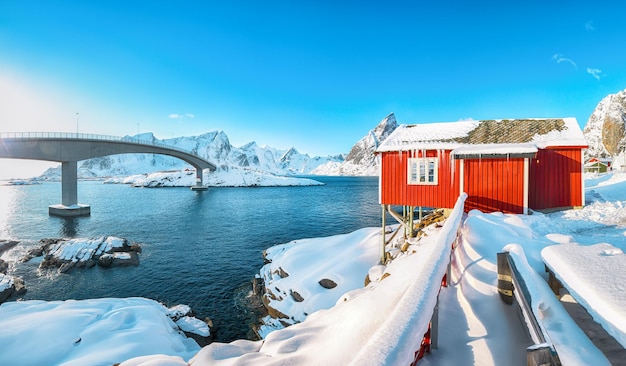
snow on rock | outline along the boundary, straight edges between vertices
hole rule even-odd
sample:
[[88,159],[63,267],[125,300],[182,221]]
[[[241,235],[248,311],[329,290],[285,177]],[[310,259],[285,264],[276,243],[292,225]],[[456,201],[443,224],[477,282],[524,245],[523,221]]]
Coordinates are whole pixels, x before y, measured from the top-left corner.
[[118,237],[101,237],[89,239],[83,238],[61,239],[42,239],[40,247],[30,251],[28,255],[24,260],[29,260],[35,257],[44,255],[39,268],[58,267],[60,273],[65,273],[74,268],[88,267],[92,267],[97,264],[103,267],[134,265],[139,265],[138,253],[142,250],[138,244],[129,244],[126,239],[119,238]]
[[575,299],[579,303],[621,344],[626,348],[626,315],[624,311],[626,304],[626,256],[622,250],[607,243],[601,243],[596,245],[586,246],[574,244],[565,244],[552,246],[542,250],[541,255],[547,265]]
[[[37,300],[10,302],[0,305],[0,343],[2,347],[0,354],[0,364],[17,366],[44,365],[112,365],[134,357],[159,354],[171,361],[181,359],[188,360],[201,349],[195,341],[184,336],[178,326],[168,316],[168,309],[156,301],[144,298],[102,299],[55,301],[41,301]],[[177,365],[182,363],[171,363]]]
[[187,305],[181,305],[177,305],[168,309],[167,315],[186,333],[190,333],[204,337],[209,337],[211,334],[209,324],[194,317],[192,309]]
[[[10,297],[15,295],[18,296],[26,292],[23,280],[19,277],[17,277],[7,274],[7,270],[9,269],[9,263],[0,258],[0,304],[5,301]],[[20,242],[11,240],[0,240],[0,255],[16,246]]]
[[23,280],[19,277],[12,276],[5,273],[0,273],[0,304],[7,300],[10,297],[14,295],[19,296],[26,292]]
[[185,332],[192,333],[205,337],[209,337],[211,335],[209,326],[204,322],[199,319],[192,317],[188,316],[184,316],[177,320],[176,323],[179,327],[179,328]]
[[[586,158],[596,157],[597,158],[608,158],[623,154],[626,147],[626,89],[615,94],[609,94],[599,102],[589,118],[584,128],[583,132],[588,143],[589,147],[586,152]],[[618,164],[620,159],[619,159],[615,159]]]
[[[332,307],[343,294],[351,290],[362,287],[369,268],[378,263],[380,256],[380,228],[366,228],[347,234],[325,238],[303,239],[271,247],[265,251],[265,259],[270,262],[261,268],[260,275],[265,284],[264,302],[274,319],[266,318],[259,330],[260,336],[265,336],[272,330],[303,321],[310,314],[318,310]],[[336,287],[322,285],[327,281],[332,281]],[[314,261],[310,258],[325,258],[325,261]]]

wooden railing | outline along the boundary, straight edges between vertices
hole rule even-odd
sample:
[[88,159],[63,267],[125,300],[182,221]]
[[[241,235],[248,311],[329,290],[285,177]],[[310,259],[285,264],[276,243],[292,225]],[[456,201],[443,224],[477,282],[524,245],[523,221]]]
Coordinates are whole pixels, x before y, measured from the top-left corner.
[[498,291],[502,300],[507,304],[512,306],[516,301],[520,308],[521,312],[526,324],[529,335],[534,344],[527,348],[527,365],[560,365],[560,361],[557,353],[553,345],[546,336],[547,332],[543,329],[532,309],[531,305],[533,298],[527,286],[524,278],[520,273],[515,262],[508,252],[497,253],[498,287]]
[[526,349],[527,365],[531,366],[542,365],[606,365],[610,364],[604,355],[589,339],[567,312],[544,278],[537,273],[529,264],[521,245],[515,244],[509,244],[503,248],[503,252],[497,254],[498,281],[498,291],[502,300],[506,303],[519,306],[527,330],[533,344]]
[[[370,337],[368,344],[356,357],[352,364],[357,365],[413,365],[428,351],[437,347],[438,323],[438,298],[441,287],[446,284],[445,279],[449,276],[452,251],[457,239],[464,211],[464,202],[468,195],[462,194],[457,201],[455,206],[438,235],[437,240],[427,245],[433,245],[432,250],[424,253],[419,266],[414,275],[415,285],[406,290],[396,305],[397,311],[392,312],[378,331]],[[388,339],[403,340],[390,349],[382,349],[375,345],[386,344]]]

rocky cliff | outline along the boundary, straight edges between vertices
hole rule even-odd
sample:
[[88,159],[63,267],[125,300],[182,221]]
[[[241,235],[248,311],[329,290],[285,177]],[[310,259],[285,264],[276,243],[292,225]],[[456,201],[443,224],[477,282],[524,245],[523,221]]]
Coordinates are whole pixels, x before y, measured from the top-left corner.
[[591,115],[583,131],[589,145],[589,147],[586,152],[586,160],[593,157],[602,158],[614,157],[624,154],[626,147],[626,89],[615,94],[610,94],[600,101]]

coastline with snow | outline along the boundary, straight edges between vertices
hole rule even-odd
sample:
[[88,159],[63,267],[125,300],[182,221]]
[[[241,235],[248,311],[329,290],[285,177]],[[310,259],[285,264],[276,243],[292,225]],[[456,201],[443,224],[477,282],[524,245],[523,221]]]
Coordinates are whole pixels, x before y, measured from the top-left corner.
[[[297,324],[275,330],[268,329],[263,341],[238,340],[230,343],[214,343],[194,352],[182,346],[171,352],[126,353],[123,365],[148,365],[151,361],[175,365],[229,365],[256,362],[270,362],[282,359],[294,363],[318,363],[323,356],[349,363],[367,346],[367,352],[377,352],[377,342],[369,342],[374,332],[354,331],[355,327],[380,327],[385,318],[379,315],[395,313],[388,308],[398,302],[394,299],[409,290],[400,280],[419,267],[414,262],[425,249],[433,249],[438,228],[410,246],[410,250],[385,268],[378,264],[380,228],[368,228],[339,236],[298,240],[268,248],[266,252],[271,262],[258,272],[279,301],[269,302]],[[463,219],[458,246],[453,253],[450,285],[439,293],[439,347],[419,362],[428,365],[473,363],[484,365],[526,365],[525,351],[528,341],[526,332],[517,318],[515,308],[502,303],[497,290],[496,254],[512,243],[523,249],[529,267],[539,278],[546,279],[541,253],[544,248],[566,245],[592,246],[599,243],[610,243],[615,249],[610,251],[611,257],[624,257],[626,220],[626,173],[612,173],[605,175],[586,176],[586,206],[581,209],[544,214],[520,215],[472,211]],[[3,304],[0,308],[0,326],[21,338],[29,332],[27,323],[7,321]],[[555,323],[567,322],[560,335],[569,341],[569,350],[576,350],[579,339],[566,332],[572,319],[561,319],[563,312],[545,312]],[[334,290],[321,287],[321,279],[331,280],[342,294],[333,299],[323,297]],[[616,303],[623,303],[626,292],[616,292]],[[404,344],[405,339],[389,337],[388,343]],[[21,351],[24,364],[31,360],[27,352]],[[150,339],[146,329],[139,329],[137,334]],[[365,275],[373,281],[374,285],[364,286]],[[576,360],[573,351],[564,351],[564,355]],[[582,274],[591,269],[577,268]],[[352,258],[364,258],[360,265],[358,259],[352,262]],[[175,339],[177,333],[166,330]],[[386,355],[389,344],[383,343]],[[593,263],[582,263],[583,268]],[[558,301],[550,306],[561,306]],[[383,280],[384,273],[391,273]],[[91,352],[97,353],[95,345]]]
[[[203,179],[204,185],[208,187],[258,187],[295,186],[306,186],[323,185],[323,183],[307,178],[303,178],[273,175],[251,170],[235,168],[223,168],[213,172],[204,174]],[[190,187],[196,184],[195,170],[182,170],[180,171],[158,172],[146,174],[139,174],[126,177],[109,178],[103,181],[107,184],[128,184],[134,187],[144,187],[148,188],[165,187]]]

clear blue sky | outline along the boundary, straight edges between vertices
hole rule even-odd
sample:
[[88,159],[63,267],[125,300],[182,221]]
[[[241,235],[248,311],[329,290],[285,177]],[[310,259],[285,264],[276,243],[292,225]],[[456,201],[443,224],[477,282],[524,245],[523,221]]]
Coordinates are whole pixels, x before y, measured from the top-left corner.
[[237,147],[252,140],[278,148],[294,147],[313,156],[348,152],[352,145],[391,111],[402,124],[469,119],[575,116],[583,127],[597,103],[606,95],[626,89],[626,28],[623,23],[626,6],[616,1],[573,2],[569,1],[406,1],[120,1],[22,1],[0,0],[0,132],[41,130],[74,132],[78,132],[118,135],[152,132],[159,138],[194,135],[223,129]]

